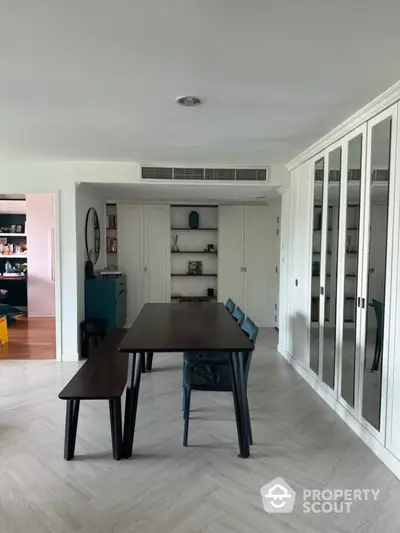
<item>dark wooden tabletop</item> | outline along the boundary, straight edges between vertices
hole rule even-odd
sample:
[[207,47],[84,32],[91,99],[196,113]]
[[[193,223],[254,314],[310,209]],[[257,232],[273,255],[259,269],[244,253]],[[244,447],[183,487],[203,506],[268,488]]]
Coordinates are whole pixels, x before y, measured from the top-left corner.
[[223,351],[242,352],[253,351],[253,345],[222,303],[151,303],[145,305],[136,320],[123,339],[119,347],[119,352],[175,352],[198,351]]

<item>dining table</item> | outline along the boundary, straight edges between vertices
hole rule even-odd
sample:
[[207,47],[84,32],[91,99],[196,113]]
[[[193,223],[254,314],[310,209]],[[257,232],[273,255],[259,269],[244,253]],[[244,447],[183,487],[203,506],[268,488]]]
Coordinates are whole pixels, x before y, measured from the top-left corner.
[[245,354],[253,351],[254,345],[222,303],[202,303],[149,303],[145,304],[135,321],[124,337],[118,348],[119,352],[129,354],[125,408],[123,443],[123,457],[129,459],[132,455],[142,370],[146,354],[158,354],[173,353],[183,358],[183,353],[207,352],[216,354],[221,352],[228,353],[231,372],[232,390],[240,457],[247,458],[250,454],[248,428],[248,420],[249,414],[244,366]]

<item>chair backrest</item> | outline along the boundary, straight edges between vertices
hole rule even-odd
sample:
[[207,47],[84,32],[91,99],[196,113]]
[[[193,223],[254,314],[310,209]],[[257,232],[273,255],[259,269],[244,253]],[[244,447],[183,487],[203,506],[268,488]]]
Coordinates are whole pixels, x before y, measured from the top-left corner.
[[226,301],[225,306],[229,311],[232,314],[236,306],[236,305],[231,298],[230,298]]
[[[243,331],[247,334],[252,343],[255,344],[258,334],[259,329],[255,324],[250,318],[246,318],[241,327]],[[252,352],[249,352],[245,360],[245,366],[244,370],[246,383],[248,377],[252,356]]]
[[245,319],[245,314],[239,306],[236,306],[236,307],[232,314],[233,318],[238,322],[239,326],[243,326],[242,325]]
[[258,335],[258,328],[255,324],[250,318],[246,318],[241,327],[243,331],[247,334],[250,340],[251,340],[254,345]]
[[372,302],[374,309],[376,317],[377,323],[377,329],[379,334],[383,334],[383,327],[384,317],[383,306],[382,302],[379,301],[373,298]]

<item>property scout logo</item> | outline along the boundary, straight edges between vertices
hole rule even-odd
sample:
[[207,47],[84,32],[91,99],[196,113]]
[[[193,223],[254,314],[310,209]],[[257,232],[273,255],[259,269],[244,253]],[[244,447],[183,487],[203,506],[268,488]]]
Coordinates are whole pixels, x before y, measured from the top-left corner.
[[[339,489],[303,489],[302,494],[301,510],[305,513],[325,514],[334,513],[349,513],[354,502],[361,501],[377,501],[379,493],[379,489]],[[294,508],[296,497],[296,493],[283,478],[276,478],[269,483],[263,486],[260,490],[264,509],[267,513],[291,513]]]

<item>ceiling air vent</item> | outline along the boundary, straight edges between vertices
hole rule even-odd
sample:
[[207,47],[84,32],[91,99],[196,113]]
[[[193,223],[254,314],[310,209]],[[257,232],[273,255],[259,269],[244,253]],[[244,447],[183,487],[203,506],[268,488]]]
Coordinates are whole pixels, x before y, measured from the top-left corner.
[[173,177],[173,179],[180,180],[204,180],[204,169],[200,168],[174,168]]
[[225,180],[230,181],[234,181],[235,179],[235,169],[206,169],[205,174],[205,179],[208,180],[214,180],[223,181]]
[[266,182],[268,179],[268,168],[210,168],[158,167],[142,166],[142,180],[170,180],[209,181],[233,181],[240,182],[244,181],[249,182]]
[[237,169],[236,172],[236,180],[243,181],[266,181],[266,169]]
[[173,179],[173,168],[169,167],[142,167],[142,179],[152,179],[169,180]]

